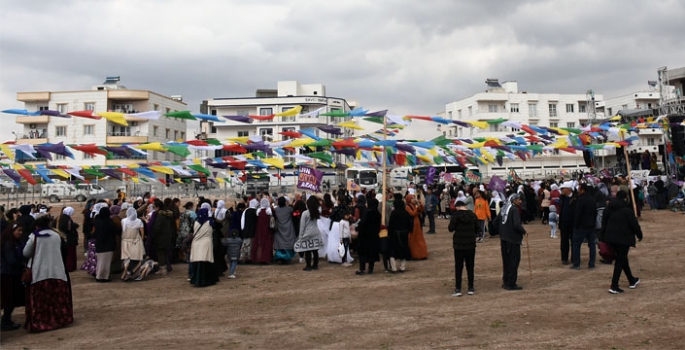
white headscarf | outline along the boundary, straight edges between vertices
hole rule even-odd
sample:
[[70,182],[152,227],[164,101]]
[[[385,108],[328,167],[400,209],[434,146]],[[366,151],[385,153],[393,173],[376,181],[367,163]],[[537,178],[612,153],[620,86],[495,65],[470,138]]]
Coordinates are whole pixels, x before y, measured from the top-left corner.
[[458,191],[458,194],[455,203],[459,201],[465,202],[466,200],[466,196],[465,196],[463,191]]
[[63,214],[64,214],[70,217],[73,215],[74,211],[75,210],[71,207],[66,207],[65,209],[64,207]]
[[127,212],[128,208],[132,207],[131,206],[130,203],[126,202],[122,203],[121,207],[121,211]]
[[108,207],[107,203],[102,202],[100,203],[96,203],[93,207],[93,208],[91,212],[91,218],[95,218],[99,213],[102,208],[107,207]]
[[224,220],[227,210],[225,207],[225,201],[221,200],[220,199],[217,203],[217,208],[215,214],[215,218],[218,220]]
[[208,216],[211,217],[212,217],[212,213],[211,206],[209,203],[204,202],[200,207],[200,209],[207,209],[208,211]]
[[129,207],[126,211],[126,218],[124,218],[121,222],[122,227],[122,231],[127,229],[126,228],[127,226],[132,224],[138,220],[137,211],[134,207]]
[[258,200],[253,198],[249,203],[249,208],[251,208],[255,209],[259,206],[259,202]]
[[260,207],[257,211],[257,215],[259,215],[262,210],[265,210],[267,215],[272,215],[269,200],[266,198],[262,198],[260,202]]

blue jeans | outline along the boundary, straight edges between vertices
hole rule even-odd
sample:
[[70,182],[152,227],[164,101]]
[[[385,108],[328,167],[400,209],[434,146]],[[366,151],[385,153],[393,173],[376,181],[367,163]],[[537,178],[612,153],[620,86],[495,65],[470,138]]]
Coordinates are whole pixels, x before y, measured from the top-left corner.
[[435,211],[428,211],[426,212],[429,220],[429,232],[434,233],[435,233]]
[[238,262],[237,258],[236,260],[231,260],[230,265],[229,275],[235,275],[236,268],[238,263]]
[[575,228],[573,232],[572,243],[572,259],[573,266],[578,267],[580,266],[580,254],[581,246],[584,240],[587,240],[588,248],[589,246],[590,256],[588,266],[591,268],[595,267],[596,247],[596,229],[594,228],[585,229]]

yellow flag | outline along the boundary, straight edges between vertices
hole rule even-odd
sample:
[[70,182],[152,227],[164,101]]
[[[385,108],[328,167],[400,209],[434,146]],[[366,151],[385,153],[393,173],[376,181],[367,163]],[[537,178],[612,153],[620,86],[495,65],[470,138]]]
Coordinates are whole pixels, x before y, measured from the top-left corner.
[[114,123],[119,124],[124,126],[128,126],[129,125],[125,118],[123,113],[113,112],[98,112],[96,114]]
[[262,162],[269,164],[275,167],[280,169],[284,169],[284,160],[281,158],[265,158],[261,160],[263,161]]
[[135,177],[131,177],[131,178],[135,184],[139,184],[139,178]]
[[474,126],[482,129],[486,129],[489,128],[489,124],[487,122],[481,121],[466,121],[466,123],[468,123]]
[[171,168],[163,166],[148,166],[149,169],[155,172],[171,175],[175,174],[174,173],[174,172]]
[[12,151],[10,147],[6,144],[0,144],[0,150],[12,161],[16,160],[15,159],[14,153]]
[[484,146],[485,142],[479,142],[481,143],[476,143],[467,145],[468,148],[472,148],[473,149],[478,148],[482,148]]
[[302,106],[299,105],[289,110],[279,113],[275,114],[275,116],[280,116],[285,117],[294,116],[298,115],[301,111],[302,110]]
[[235,137],[233,138],[227,138],[227,140],[237,142],[242,144],[246,144],[248,142],[249,138],[250,137]]
[[338,126],[352,129],[359,130],[364,130],[364,128],[363,128],[358,125],[353,121],[348,121],[346,122],[342,122],[336,125]]
[[302,139],[296,139],[290,142],[287,146],[288,147],[298,148],[309,144],[314,142],[316,141],[310,138],[304,138]]
[[225,181],[221,178],[215,178],[215,180],[219,183],[224,183]]
[[134,147],[136,148],[144,150],[156,151],[160,151],[165,152],[168,150],[162,146],[160,142],[151,142],[153,143],[142,144]]
[[62,169],[48,169],[55,174],[64,178],[68,179],[70,178],[70,174],[69,174],[65,171]]

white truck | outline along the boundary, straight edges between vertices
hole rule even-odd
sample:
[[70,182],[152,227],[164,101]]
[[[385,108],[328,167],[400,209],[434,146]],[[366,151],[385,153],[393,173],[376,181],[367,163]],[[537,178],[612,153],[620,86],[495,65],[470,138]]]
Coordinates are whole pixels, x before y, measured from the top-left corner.
[[81,202],[86,201],[87,197],[85,194],[80,191],[73,185],[66,183],[59,182],[59,183],[42,184],[41,189],[41,197],[45,197],[52,203],[60,202],[62,200],[75,200]]

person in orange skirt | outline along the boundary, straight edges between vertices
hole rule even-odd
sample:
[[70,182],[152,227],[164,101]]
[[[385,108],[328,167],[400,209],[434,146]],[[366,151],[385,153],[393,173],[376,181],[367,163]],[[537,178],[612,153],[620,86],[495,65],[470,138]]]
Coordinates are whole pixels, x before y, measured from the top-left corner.
[[413,227],[409,236],[409,246],[412,259],[419,260],[426,259],[428,256],[428,252],[427,247],[421,225],[420,218],[420,214],[424,211],[423,207],[414,196],[413,194],[408,194],[405,198],[406,210],[413,219]]

